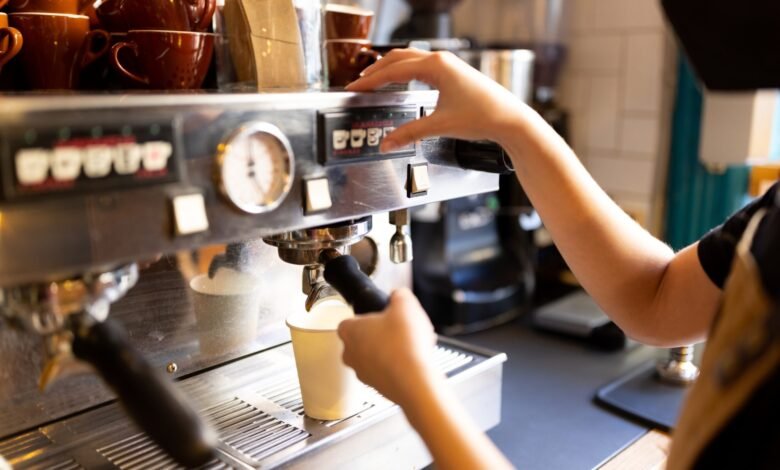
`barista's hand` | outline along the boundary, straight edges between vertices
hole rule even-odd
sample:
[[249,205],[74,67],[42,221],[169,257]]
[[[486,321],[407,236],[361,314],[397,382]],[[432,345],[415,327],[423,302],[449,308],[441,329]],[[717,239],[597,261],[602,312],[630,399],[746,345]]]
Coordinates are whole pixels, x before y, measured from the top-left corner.
[[404,83],[415,80],[426,83],[439,90],[440,94],[436,110],[433,114],[400,127],[383,141],[381,150],[386,152],[410,144],[427,137],[440,136],[472,140],[491,140],[500,143],[512,133],[512,138],[518,138],[516,127],[518,120],[526,121],[529,127],[544,126],[544,121],[529,107],[504,88],[449,52],[427,52],[409,48],[394,50],[365,70],[361,78],[347,86],[348,91],[368,91],[393,83]]
[[345,364],[353,368],[361,381],[375,388],[389,399],[403,406],[408,403],[416,388],[413,381],[423,380],[435,373],[432,366],[432,360],[436,338],[431,322],[414,295],[407,289],[400,289],[393,293],[388,307],[383,313],[364,315],[341,322],[338,332],[344,343],[343,359]]

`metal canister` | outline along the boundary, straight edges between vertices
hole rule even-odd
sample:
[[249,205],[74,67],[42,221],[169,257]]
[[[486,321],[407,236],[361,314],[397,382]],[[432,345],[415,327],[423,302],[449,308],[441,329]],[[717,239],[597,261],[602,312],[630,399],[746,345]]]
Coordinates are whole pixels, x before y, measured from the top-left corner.
[[535,55],[532,51],[525,49],[477,49],[457,51],[457,55],[474,67],[506,88],[520,98],[527,102],[531,100],[533,84],[533,67]]

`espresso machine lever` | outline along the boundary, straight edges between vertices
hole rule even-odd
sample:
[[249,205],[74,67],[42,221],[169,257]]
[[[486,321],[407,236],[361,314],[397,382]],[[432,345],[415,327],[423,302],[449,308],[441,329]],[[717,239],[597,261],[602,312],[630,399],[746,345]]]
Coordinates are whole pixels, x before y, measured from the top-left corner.
[[12,326],[46,337],[46,361],[39,385],[44,388],[59,378],[84,371],[87,364],[95,370],[117,395],[122,405],[139,426],[151,436],[154,441],[180,463],[190,466],[203,465],[213,458],[217,441],[215,432],[202,420],[183,395],[161,371],[154,368],[132,344],[119,324],[108,318],[110,304],[118,300],[137,283],[138,275],[137,264],[128,264],[112,271],[87,274],[62,281],[3,288],[0,292],[0,311]]

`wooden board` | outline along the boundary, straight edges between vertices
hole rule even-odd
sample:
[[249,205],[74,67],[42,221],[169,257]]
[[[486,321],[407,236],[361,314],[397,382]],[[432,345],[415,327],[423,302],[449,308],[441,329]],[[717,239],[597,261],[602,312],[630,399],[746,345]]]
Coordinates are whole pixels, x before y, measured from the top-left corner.
[[670,435],[654,430],[649,432],[601,467],[601,470],[659,470],[665,468],[671,445],[671,440]]

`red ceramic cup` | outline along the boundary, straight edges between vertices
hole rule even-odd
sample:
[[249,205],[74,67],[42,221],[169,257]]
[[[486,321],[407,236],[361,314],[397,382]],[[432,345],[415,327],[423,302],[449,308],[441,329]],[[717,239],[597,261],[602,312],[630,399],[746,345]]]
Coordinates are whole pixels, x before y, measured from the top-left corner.
[[20,31],[14,28],[8,27],[8,16],[4,13],[0,13],[0,73],[3,67],[20,52],[23,44],[23,39]]
[[330,40],[326,41],[326,47],[328,67],[328,75],[329,85],[335,87],[343,87],[357,79],[362,71],[382,56],[372,49],[370,41],[354,39],[344,39],[342,40]]
[[24,47],[18,56],[20,71],[31,89],[74,89],[78,87],[80,73],[83,68],[96,60],[109,50],[109,34],[102,30],[90,30],[90,22],[88,16],[28,12],[8,14],[10,24],[19,30],[24,38]]
[[195,31],[201,32],[207,30],[216,9],[216,0],[105,0],[96,10],[97,16],[103,26],[110,32],[127,32],[131,30],[147,29],[152,30]]
[[[213,54],[216,35],[208,33],[150,30],[130,30],[126,42],[121,42],[113,46],[111,56],[112,65],[120,74],[150,89],[197,89],[201,87],[209,68]],[[131,67],[129,58],[124,54],[132,54],[135,64]]]
[[41,12],[67,14],[78,14],[80,9],[80,0],[9,0],[8,5],[9,12]]
[[338,4],[328,4],[325,9],[325,31],[327,40],[348,39],[368,39],[370,32],[374,16],[372,11],[356,7]]

